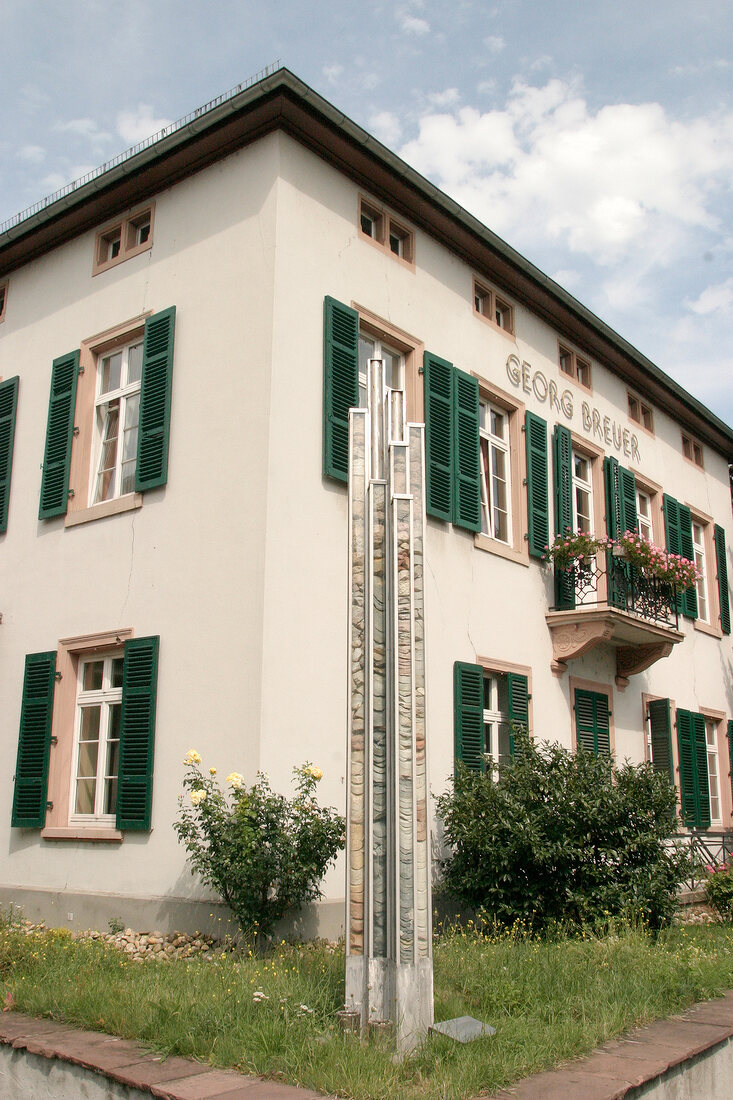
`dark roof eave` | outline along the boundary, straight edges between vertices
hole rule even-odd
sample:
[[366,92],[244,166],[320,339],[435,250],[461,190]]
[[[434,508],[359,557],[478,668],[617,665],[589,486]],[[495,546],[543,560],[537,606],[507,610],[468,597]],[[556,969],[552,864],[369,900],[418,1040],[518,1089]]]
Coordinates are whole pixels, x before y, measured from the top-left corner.
[[284,67],[215,107],[52,204],[35,213],[0,236],[0,276],[121,212],[276,128],[282,128],[385,202],[446,244],[478,271],[500,282],[508,292],[687,427],[691,433],[733,462],[733,430],[572,296],[469,213]]

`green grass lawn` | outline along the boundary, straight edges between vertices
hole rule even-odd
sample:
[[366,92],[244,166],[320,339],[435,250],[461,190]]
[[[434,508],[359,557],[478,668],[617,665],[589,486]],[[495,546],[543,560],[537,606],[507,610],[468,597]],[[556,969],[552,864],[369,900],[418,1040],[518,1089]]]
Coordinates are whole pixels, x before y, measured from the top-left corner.
[[497,1027],[497,1035],[463,1046],[436,1035],[409,1058],[395,1062],[387,1040],[367,1044],[339,1032],[335,1015],[343,1003],[344,954],[325,945],[281,946],[265,956],[134,962],[102,942],[73,940],[65,930],[28,934],[10,926],[0,930],[0,995],[19,1010],[142,1041],[151,1048],[294,1083],[357,1100],[462,1098],[503,1087],[521,1077],[577,1056],[634,1025],[647,1022],[733,988],[733,931],[730,925],[675,926],[656,938],[629,928],[610,934],[539,940],[512,933],[483,938],[470,930],[441,937],[435,947],[435,1019],[472,1015]]

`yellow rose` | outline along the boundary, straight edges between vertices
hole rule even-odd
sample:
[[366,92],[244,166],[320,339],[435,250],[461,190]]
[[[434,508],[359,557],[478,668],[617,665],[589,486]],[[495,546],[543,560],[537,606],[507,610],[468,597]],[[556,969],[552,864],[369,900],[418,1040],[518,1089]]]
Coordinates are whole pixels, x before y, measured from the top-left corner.
[[199,764],[202,762],[202,758],[200,754],[194,749],[190,749],[186,754],[184,759],[184,763],[188,765]]
[[244,780],[242,774],[235,772],[231,772],[226,778],[226,782],[235,789],[241,789],[244,784]]
[[215,776],[217,773],[217,768],[213,766],[209,768],[209,771],[212,776]]
[[316,781],[320,781],[323,777],[323,773],[321,769],[315,766],[311,766],[309,770],[310,774]]
[[205,789],[196,789],[191,791],[190,798],[192,805],[197,806],[206,799],[207,793]]

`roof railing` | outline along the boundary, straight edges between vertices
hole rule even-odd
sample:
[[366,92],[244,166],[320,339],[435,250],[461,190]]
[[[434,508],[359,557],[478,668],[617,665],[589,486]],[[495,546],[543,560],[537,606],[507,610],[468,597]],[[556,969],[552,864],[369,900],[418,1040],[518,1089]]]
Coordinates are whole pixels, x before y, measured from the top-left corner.
[[23,210],[0,224],[0,236],[27,219],[119,165],[125,162],[162,139],[179,131],[204,114],[234,98],[244,90],[277,71],[282,66],[279,59],[242,82],[186,115],[112,158],[101,165]]

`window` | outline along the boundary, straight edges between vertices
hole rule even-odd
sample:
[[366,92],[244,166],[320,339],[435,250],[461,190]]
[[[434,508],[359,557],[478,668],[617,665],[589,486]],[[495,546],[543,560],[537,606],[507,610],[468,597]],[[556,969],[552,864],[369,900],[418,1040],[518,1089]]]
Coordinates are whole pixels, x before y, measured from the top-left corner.
[[718,734],[718,720],[705,715],[705,726],[710,813],[711,823],[722,824],[719,777],[718,746],[717,740]]
[[481,475],[481,532],[491,538],[506,544],[511,544],[512,538],[510,505],[511,494],[509,435],[509,413],[483,399],[479,402]]
[[115,224],[99,232],[96,236],[92,274],[95,275],[150,248],[152,244],[154,207],[150,206],[134,213]]
[[686,434],[682,433],[682,451],[685,458],[700,468],[704,468],[703,451],[701,444]]
[[611,733],[609,695],[605,692],[574,687],[575,734],[575,744],[576,750],[581,748],[596,755],[611,753]]
[[123,673],[124,658],[121,652],[114,652],[103,658],[95,657],[80,662],[79,668],[75,746],[75,763],[70,815],[72,822],[79,817],[111,822],[116,812],[119,758]]
[[510,334],[514,333],[513,307],[500,295],[493,289],[474,278],[473,287],[474,310],[479,316],[495,325]]
[[649,493],[638,487],[637,486],[636,493],[637,519],[638,534],[643,538],[652,543],[654,542],[652,516],[652,499]]
[[491,661],[487,666],[457,662],[454,666],[454,714],[455,762],[463,764],[472,771],[496,773],[498,767],[509,760],[514,753],[514,736],[519,727],[529,732],[529,670],[518,671],[519,667]]
[[85,340],[79,349],[53,361],[39,513],[40,520],[64,515],[67,527],[140,506],[145,491],[166,484],[167,477],[175,319],[175,306],[150,316],[137,318]]
[[404,390],[407,420],[418,423],[424,420],[421,384],[418,369],[420,357],[417,353],[420,344],[416,338],[381,319],[362,306],[350,306],[326,295],[324,302],[324,402],[323,475],[346,483],[348,474],[349,409],[366,406],[367,365],[370,357],[385,360],[387,385]]
[[150,830],[159,637],[133,638],[129,628],[61,640],[57,650],[26,656],[12,815],[12,826],[42,829],[42,836],[54,839],[121,840],[123,830]]
[[589,361],[566,345],[559,343],[559,364],[561,371],[589,390],[591,386],[591,366]]
[[391,388],[404,389],[405,381],[405,357],[402,352],[360,328],[359,337],[359,398],[358,407],[363,408],[367,406],[367,371],[369,359],[378,359],[384,361],[385,373],[385,384]]
[[396,218],[360,195],[358,221],[360,233],[382,249],[390,253],[410,266],[414,266],[414,233]]
[[592,460],[588,457],[573,450],[572,459],[572,501],[573,505],[572,528],[575,533],[583,532],[593,533],[593,496],[592,473]]
[[97,372],[96,427],[97,444],[96,448],[97,458],[90,505],[134,492],[136,465],[143,350],[143,340],[138,340],[133,343],[99,356]]
[[694,561],[700,574],[696,587],[697,593],[697,618],[705,623],[709,623],[709,617],[705,536],[704,526],[693,519],[692,526],[692,534]]
[[628,391],[628,413],[631,420],[645,428],[648,432],[653,432],[653,424],[652,411],[650,406]]
[[0,283],[0,322],[4,321],[5,317],[8,293],[8,282]]

